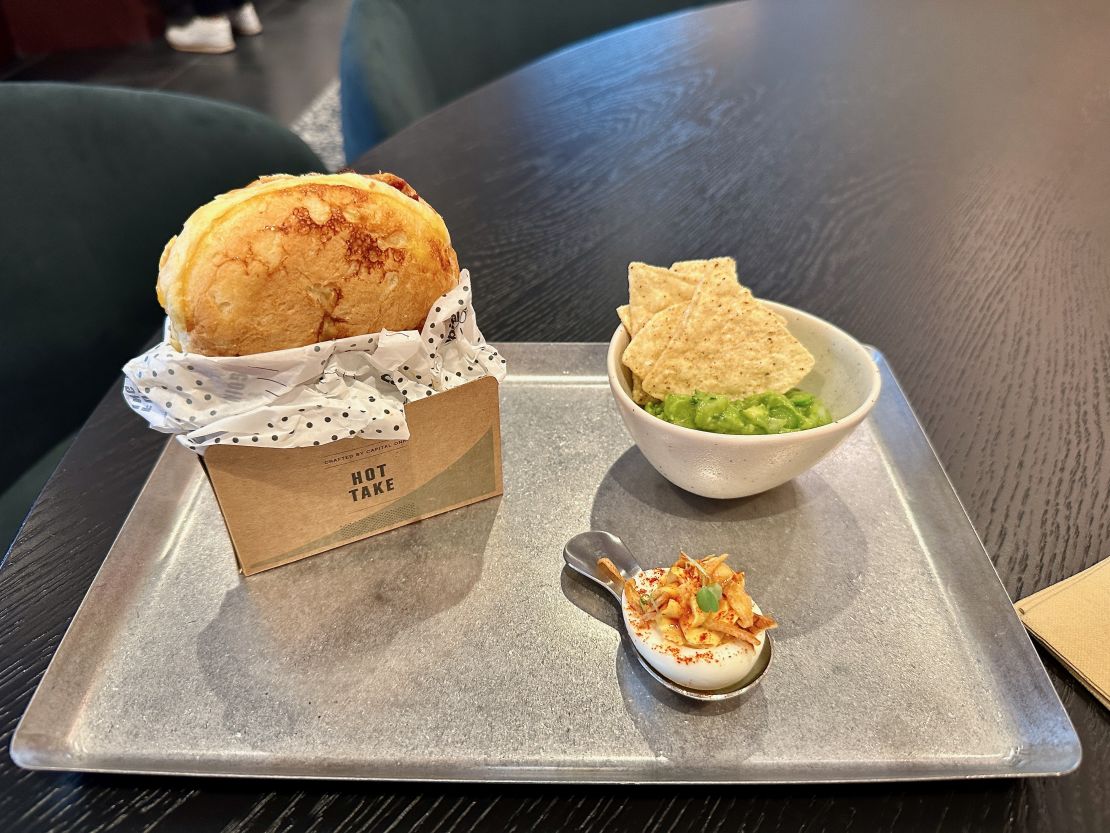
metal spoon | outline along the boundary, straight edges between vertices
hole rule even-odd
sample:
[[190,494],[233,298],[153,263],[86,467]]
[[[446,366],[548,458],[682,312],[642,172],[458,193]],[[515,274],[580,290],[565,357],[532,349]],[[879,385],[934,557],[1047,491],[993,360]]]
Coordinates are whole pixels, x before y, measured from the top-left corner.
[[[619,608],[623,603],[623,585],[598,570],[597,563],[599,558],[608,557],[626,580],[643,571],[634,556],[620,538],[608,532],[598,530],[578,534],[569,540],[564,548],[564,560],[571,569],[606,589],[616,600]],[[764,645],[754,667],[742,680],[729,687],[712,691],[701,691],[680,685],[662,675],[647,662],[634,647],[633,652],[647,673],[661,685],[684,697],[702,701],[719,701],[741,696],[758,685],[769,666],[773,655],[773,644],[771,634],[765,632]]]

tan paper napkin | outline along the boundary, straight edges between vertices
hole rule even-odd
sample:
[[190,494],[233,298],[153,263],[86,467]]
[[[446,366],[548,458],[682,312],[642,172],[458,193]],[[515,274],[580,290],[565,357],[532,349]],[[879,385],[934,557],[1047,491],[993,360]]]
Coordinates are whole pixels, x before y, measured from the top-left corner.
[[1110,557],[1090,568],[1047,588],[1040,590],[1014,604],[1019,616],[1031,634],[1065,665],[1068,669],[1106,708],[1110,709]]

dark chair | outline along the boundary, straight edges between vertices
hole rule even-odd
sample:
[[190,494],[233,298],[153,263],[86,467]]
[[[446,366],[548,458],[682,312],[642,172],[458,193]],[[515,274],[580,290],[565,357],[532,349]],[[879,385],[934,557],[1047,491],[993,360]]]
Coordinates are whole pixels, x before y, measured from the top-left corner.
[[474,3],[457,0],[354,0],[343,32],[340,58],[341,110],[345,154],[351,162],[377,142],[425,114],[471,90],[553,50],[619,26],[705,3],[694,0],[483,0]]
[[153,290],[162,247],[194,209],[216,195],[267,173],[323,171],[325,166],[301,140],[267,117],[238,107],[180,95],[75,85],[0,83],[0,193],[4,201],[0,233],[0,285],[4,293],[0,316],[0,384],[5,400],[0,410],[4,448],[0,470],[0,554],[6,551],[35,497],[59,461],[71,435],[109,388],[120,383],[119,367],[155,335],[164,319]]

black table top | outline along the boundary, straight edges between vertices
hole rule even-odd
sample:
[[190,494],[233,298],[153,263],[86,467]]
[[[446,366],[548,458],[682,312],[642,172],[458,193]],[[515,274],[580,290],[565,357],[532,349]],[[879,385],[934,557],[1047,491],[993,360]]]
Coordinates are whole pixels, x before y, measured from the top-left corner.
[[[1097,562],[1110,524],[1110,458],[1105,441],[1110,385],[1110,9],[1102,0],[1062,0],[1056,3],[856,0],[750,0],[644,24],[561,53],[482,89],[405,130],[360,160],[359,170],[389,169],[406,177],[448,220],[463,264],[472,269],[482,329],[490,340],[601,340],[613,332],[615,307],[626,297],[625,264],[732,254],[755,293],[813,311],[886,351],[1012,596],[1016,598]],[[503,787],[275,782],[82,776],[24,772],[0,759],[0,828],[23,830],[474,830],[478,829],[623,830],[807,829],[1105,830],[1110,816],[1110,716],[1052,658],[1045,662],[1084,745],[1080,771],[1061,778],[919,784],[680,789]],[[114,389],[94,413],[30,516],[0,577],[0,739],[5,744],[163,442],[128,412]]]

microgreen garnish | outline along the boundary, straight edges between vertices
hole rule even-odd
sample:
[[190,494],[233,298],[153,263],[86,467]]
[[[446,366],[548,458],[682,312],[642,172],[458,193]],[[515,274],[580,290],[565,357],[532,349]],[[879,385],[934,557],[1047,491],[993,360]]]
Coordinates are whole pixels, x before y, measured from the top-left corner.
[[703,587],[697,591],[695,598],[699,608],[704,612],[711,613],[719,611],[719,605],[722,594],[722,586],[718,583],[714,583]]

